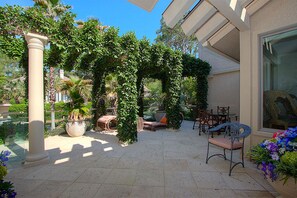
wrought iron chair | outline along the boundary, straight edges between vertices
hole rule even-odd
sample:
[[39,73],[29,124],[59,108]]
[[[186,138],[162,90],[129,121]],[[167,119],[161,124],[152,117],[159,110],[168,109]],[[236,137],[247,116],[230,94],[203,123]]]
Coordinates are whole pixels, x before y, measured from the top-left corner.
[[230,115],[229,117],[230,112],[228,111],[230,111],[230,107],[229,106],[225,107],[223,107],[217,106],[217,113],[220,119],[219,122],[221,123],[225,123],[230,121]]
[[[206,164],[208,163],[209,159],[215,156],[220,156],[224,158],[226,161],[226,149],[231,151],[230,163],[229,176],[231,176],[231,173],[234,167],[240,164],[244,167],[244,142],[245,138],[249,136],[251,133],[251,129],[249,126],[235,122],[228,122],[219,125],[209,130],[208,137],[208,144],[207,149]],[[219,153],[214,154],[210,156],[209,155],[209,150],[210,144],[214,145],[223,149],[223,154]],[[241,158],[242,158],[240,162],[233,162],[233,151],[236,150],[240,150],[241,148]],[[223,137],[219,137],[213,138],[210,137],[213,133],[214,132],[218,131],[224,128],[225,128],[225,133]]]
[[212,109],[210,113],[205,110],[200,110],[198,113],[198,115],[195,121],[194,120],[193,129],[194,129],[196,122],[198,122],[199,134],[200,136],[202,131],[203,132],[205,133],[208,130],[214,127],[219,124],[218,123],[217,116],[214,115],[212,111]]

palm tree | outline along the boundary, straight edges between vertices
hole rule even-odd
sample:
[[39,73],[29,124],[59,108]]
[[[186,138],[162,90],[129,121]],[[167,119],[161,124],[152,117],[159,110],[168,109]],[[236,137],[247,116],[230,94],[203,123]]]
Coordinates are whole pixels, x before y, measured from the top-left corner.
[[[41,8],[43,11],[44,9],[44,15],[47,17],[55,19],[53,20],[58,20],[61,15],[71,8],[71,6],[62,4],[60,0],[33,0],[35,3],[34,7],[35,6]],[[50,67],[50,93],[51,113],[51,128],[52,130],[55,129],[55,99],[54,74],[54,67]]]
[[62,81],[61,91],[66,91],[69,95],[71,99],[69,108],[69,114],[68,119],[72,121],[76,121],[83,120],[85,116],[89,111],[85,104],[88,97],[91,91],[92,81],[90,80],[86,80],[78,78],[79,77],[72,76],[70,79]]

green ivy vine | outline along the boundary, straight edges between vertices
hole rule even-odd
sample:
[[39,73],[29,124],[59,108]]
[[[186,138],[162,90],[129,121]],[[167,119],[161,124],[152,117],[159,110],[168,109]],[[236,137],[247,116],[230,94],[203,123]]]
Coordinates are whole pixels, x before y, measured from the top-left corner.
[[28,68],[27,53],[26,44],[23,38],[25,32],[33,32],[49,37],[50,47],[45,50],[45,65],[62,68],[68,70],[73,70],[90,71],[93,77],[92,104],[93,112],[94,116],[93,120],[94,126],[98,118],[106,113],[105,99],[106,95],[105,91],[105,77],[110,73],[114,73],[117,75],[118,85],[117,93],[118,97],[117,121],[118,137],[121,142],[132,143],[137,141],[137,114],[143,117],[143,78],[154,78],[162,80],[162,89],[166,94],[166,101],[165,105],[168,121],[168,127],[175,129],[180,128],[180,111],[179,106],[180,98],[181,80],[183,76],[194,76],[197,80],[197,104],[199,108],[207,109],[207,95],[208,89],[207,78],[211,68],[208,63],[187,54],[182,54],[160,43],[152,44],[146,39],[137,40],[134,33],[128,33],[119,37],[119,29],[112,27],[107,28],[100,24],[98,20],[92,19],[76,25],[75,19],[75,15],[70,11],[65,12],[58,21],[52,19],[44,16],[43,11],[36,7],[24,8],[17,6],[0,7],[0,51],[12,58],[21,58],[21,64],[24,68]]

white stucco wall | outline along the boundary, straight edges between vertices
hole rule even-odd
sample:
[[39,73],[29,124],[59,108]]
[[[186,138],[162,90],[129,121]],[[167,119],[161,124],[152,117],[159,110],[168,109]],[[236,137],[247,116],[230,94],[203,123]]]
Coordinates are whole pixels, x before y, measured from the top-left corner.
[[209,109],[212,109],[216,111],[218,105],[219,106],[230,106],[230,113],[233,114],[239,115],[240,104],[239,103],[239,91],[240,87],[239,80],[239,71],[234,71],[236,72],[221,73],[221,74],[214,75],[208,79],[209,86],[208,99]]
[[254,145],[258,143],[263,139],[271,136],[275,130],[264,130],[261,126],[261,110],[262,106],[261,99],[262,95],[261,84],[261,66],[262,68],[261,59],[261,36],[292,28],[297,27],[297,0],[271,0],[263,7],[253,15],[250,17],[250,30],[240,33],[240,61],[241,59],[240,68],[241,73],[240,76],[240,114],[241,122],[248,124],[252,127],[252,134],[250,144]]
[[239,111],[240,107],[239,102],[240,102],[239,95],[240,97],[239,68],[239,64],[234,62],[207,49],[200,46],[199,51],[199,58],[203,60],[208,62],[212,67],[211,73],[208,79],[209,86],[208,97],[208,109],[212,109],[216,111],[217,106],[230,106],[230,113],[234,114],[239,115]]

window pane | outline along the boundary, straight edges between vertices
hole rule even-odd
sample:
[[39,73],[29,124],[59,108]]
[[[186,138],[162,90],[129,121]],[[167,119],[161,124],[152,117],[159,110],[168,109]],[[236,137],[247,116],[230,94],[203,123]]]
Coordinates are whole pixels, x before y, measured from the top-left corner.
[[262,48],[263,56],[263,128],[285,129],[289,127],[297,126],[297,30],[292,30],[287,32],[281,33],[271,36],[264,37],[262,42],[263,44]]

